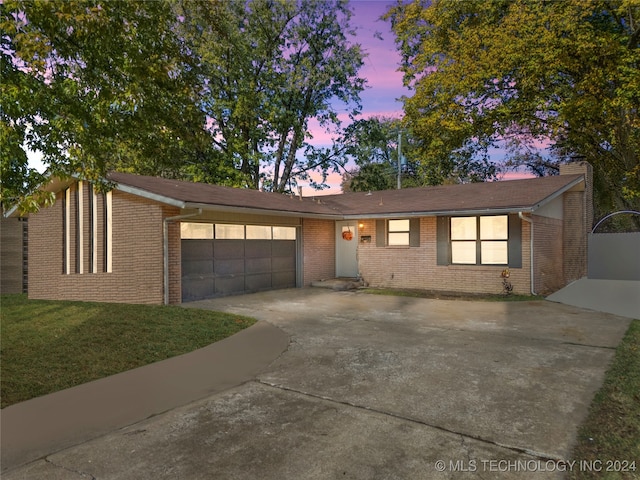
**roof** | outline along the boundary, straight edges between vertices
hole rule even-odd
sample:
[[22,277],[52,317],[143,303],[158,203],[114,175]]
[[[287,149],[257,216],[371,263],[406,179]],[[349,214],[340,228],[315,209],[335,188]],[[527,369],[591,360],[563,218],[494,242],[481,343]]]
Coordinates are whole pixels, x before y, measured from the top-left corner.
[[299,216],[303,214],[322,215],[332,216],[339,214],[322,202],[317,201],[310,197],[299,197],[243,188],[237,188],[154,177],[122,173],[110,173],[107,178],[118,184],[118,189],[130,193],[138,195],[182,208],[207,208],[243,210],[261,211],[265,213],[285,213]]
[[405,189],[341,194],[312,197],[299,197],[238,188],[121,173],[111,173],[107,179],[117,183],[120,190],[182,208],[197,208],[286,215],[335,218],[386,217],[397,215],[418,216],[461,214],[533,212],[563,193],[583,183],[583,175],[564,175],[506,181],[409,188]]
[[534,211],[558,196],[583,182],[583,175],[564,175],[516,180],[410,188],[398,190],[377,191],[369,193],[350,193],[332,196],[327,202],[334,203],[344,216],[388,216],[389,214],[442,215],[467,213],[530,212]]
[[[423,187],[369,192],[347,193],[313,197],[300,197],[238,188],[122,173],[110,173],[107,178],[116,183],[119,190],[181,208],[195,208],[252,213],[325,218],[381,218],[397,216],[425,216],[475,214],[493,214],[523,212],[533,212],[565,192],[584,183],[583,175],[563,175],[504,181]],[[42,188],[49,191],[58,191],[74,181],[52,178]]]

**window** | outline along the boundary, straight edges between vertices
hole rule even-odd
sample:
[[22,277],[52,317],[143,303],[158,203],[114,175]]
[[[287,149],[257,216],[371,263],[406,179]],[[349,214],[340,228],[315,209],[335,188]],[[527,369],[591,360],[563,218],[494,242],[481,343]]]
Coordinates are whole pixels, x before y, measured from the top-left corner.
[[451,251],[452,263],[457,264],[476,264],[476,240],[477,236],[476,217],[455,217],[451,219]]
[[393,246],[409,246],[410,228],[410,223],[409,219],[403,219],[399,220],[388,220],[388,245]]
[[113,192],[110,191],[104,194],[104,242],[105,246],[104,253],[105,256],[104,261],[104,269],[106,273],[113,273]]
[[214,231],[216,240],[223,240],[296,240],[296,227],[280,226],[258,225],[222,224],[199,223],[183,222],[180,224],[181,234],[181,239],[197,239],[201,240],[214,239]]
[[228,224],[215,224],[215,239],[244,239],[244,225]]
[[246,239],[251,240],[272,240],[271,227],[269,226],[246,225]]
[[382,219],[376,220],[376,247],[397,246],[401,246],[420,247],[420,217],[407,219],[394,219],[388,220]]
[[182,239],[213,239],[213,225],[211,224],[182,222],[180,225]]
[[63,274],[70,274],[70,197],[70,188],[65,188],[62,198],[63,229]]
[[480,217],[480,238],[481,264],[487,264],[504,265],[508,264],[508,217],[504,215],[502,216],[494,216]]
[[296,228],[292,227],[274,226],[273,229],[273,240],[296,240]]
[[451,259],[451,264],[462,264],[507,265],[509,261],[508,248],[509,224],[507,215],[499,216],[465,217],[452,217],[450,225]]

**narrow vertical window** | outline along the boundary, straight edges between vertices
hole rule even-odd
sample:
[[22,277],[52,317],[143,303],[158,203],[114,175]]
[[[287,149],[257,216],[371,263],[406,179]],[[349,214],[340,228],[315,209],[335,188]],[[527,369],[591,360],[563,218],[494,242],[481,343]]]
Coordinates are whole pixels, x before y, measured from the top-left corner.
[[63,225],[62,232],[62,255],[63,259],[62,266],[62,274],[69,274],[69,198],[70,194],[68,188],[64,190],[62,198],[62,221]]
[[105,242],[104,240],[105,248],[104,247],[105,255],[105,272],[111,273],[113,265],[112,262],[112,192],[107,192],[105,195],[105,200],[104,204],[105,212],[104,219],[105,217],[105,226],[104,230]]
[[84,250],[84,234],[83,230],[84,220],[83,184],[82,181],[77,181],[76,198],[76,269],[76,273],[80,274],[84,273],[84,260],[83,256]]
[[96,222],[97,214],[97,209],[94,185],[89,183],[88,188],[88,204],[89,226],[89,273],[96,273],[97,269],[97,244],[96,240],[97,232],[97,226]]

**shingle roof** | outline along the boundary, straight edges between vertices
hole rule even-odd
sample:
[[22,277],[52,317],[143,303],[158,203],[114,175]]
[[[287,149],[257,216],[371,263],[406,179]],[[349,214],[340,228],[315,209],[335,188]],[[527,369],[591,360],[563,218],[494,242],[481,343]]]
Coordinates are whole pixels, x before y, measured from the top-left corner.
[[[153,195],[158,201],[171,201],[178,206],[216,206],[284,212],[325,215],[336,215],[337,213],[326,205],[319,203],[308,197],[298,197],[249,189],[227,187],[217,185],[191,182],[147,176],[142,176],[123,173],[110,173],[107,178],[117,183],[121,189],[132,193],[141,194],[145,192]],[[127,189],[122,186],[134,188]]]
[[583,175],[561,175],[548,177],[503,181],[411,188],[396,190],[377,191],[369,193],[349,193],[331,196],[326,198],[327,203],[333,204],[343,215],[379,215],[395,213],[413,213],[446,214],[456,212],[509,211],[532,211],[553,198],[581,182]]
[[369,193],[352,193],[302,198],[237,188],[120,173],[111,173],[108,178],[119,184],[120,189],[183,207],[224,207],[229,209],[266,211],[264,213],[296,214],[314,216],[343,217],[405,215],[441,215],[466,212],[466,213],[533,211],[556,196],[581,183],[583,175],[566,175],[495,182],[410,188],[399,190],[376,191]]

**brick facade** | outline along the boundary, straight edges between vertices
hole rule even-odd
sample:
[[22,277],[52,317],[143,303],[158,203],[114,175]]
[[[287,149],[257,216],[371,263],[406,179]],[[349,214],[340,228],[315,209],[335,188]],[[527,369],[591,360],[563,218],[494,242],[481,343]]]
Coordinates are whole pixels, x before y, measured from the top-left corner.
[[593,175],[592,166],[587,162],[573,162],[560,167],[560,174],[583,174],[585,178],[584,188],[578,189],[565,193],[563,200],[564,219],[563,230],[563,256],[562,261],[564,276],[564,285],[587,275],[587,247],[588,235],[593,225]]
[[0,293],[7,294],[24,293],[26,271],[25,264],[26,260],[25,243],[24,238],[27,228],[27,218],[5,218],[3,215],[0,219],[0,243],[1,247],[0,254]]
[[[108,263],[105,234],[105,194],[92,196],[89,182],[76,182],[69,187],[68,194],[58,191],[56,204],[29,217],[29,297],[36,299],[56,299],[155,304],[164,303],[164,220],[180,214],[180,209],[117,190],[112,191],[112,251]],[[561,173],[583,173],[587,183],[577,185],[556,199],[547,212],[541,211],[527,216],[534,224],[524,221],[514,224],[520,238],[508,248],[519,248],[516,265],[509,268],[513,293],[526,294],[531,293],[531,227],[534,239],[533,272],[535,293],[547,294],[586,274],[587,236],[592,221],[590,165],[583,163],[564,165]],[[438,265],[438,217],[426,216],[419,219],[419,246],[378,246],[376,219],[359,219],[357,254],[359,274],[370,286],[495,294],[503,293],[502,274],[504,265]],[[314,281],[336,277],[335,219],[303,218],[299,220],[285,222],[300,225],[301,276],[303,287]],[[180,222],[168,221],[169,303],[180,303],[182,298]],[[213,221],[227,218],[222,212],[212,216],[213,209],[200,216],[200,220]],[[247,221],[266,222],[263,216],[246,216]],[[277,223],[279,217],[275,214],[268,220]],[[370,237],[366,243],[358,241],[363,237]],[[65,217],[69,228],[65,234]]]
[[308,286],[315,281],[333,278],[335,277],[335,222],[331,220],[310,219],[306,218],[302,220],[303,264],[303,285]]
[[538,294],[544,295],[549,294],[565,286],[563,269],[558,267],[562,265],[563,257],[563,220],[545,217],[535,215],[531,215],[534,225],[534,291]]
[[[422,217],[420,221],[420,247],[376,246],[376,220],[366,220],[359,222],[364,226],[360,231],[360,236],[372,236],[372,242],[358,244],[358,255],[360,272],[364,280],[371,286],[391,288],[411,288],[440,291],[499,294],[503,291],[501,274],[505,267],[497,266],[437,265],[437,232],[436,217]],[[522,268],[510,269],[510,281],[514,288],[514,293],[528,294],[530,290],[529,275],[530,269],[528,245],[529,241],[529,225],[523,221],[522,228]]]
[[[97,228],[97,235],[92,235],[90,216],[89,186],[87,182],[79,182],[71,185],[69,199],[68,270],[65,274],[64,229],[64,192],[57,193],[55,205],[30,216],[29,249],[29,299],[55,299],[150,304],[163,303],[164,291],[163,252],[163,218],[180,213],[177,208],[167,207],[139,197],[118,191],[112,191],[112,271],[107,273],[105,253],[105,197],[99,193],[95,198],[97,205],[94,221]],[[170,300],[177,304],[180,300],[180,257],[179,226],[170,223]],[[78,236],[78,187],[79,183],[82,202],[82,236]],[[91,248],[92,238],[96,245],[95,250]],[[78,254],[83,259],[80,266]],[[94,272],[93,256],[96,260]]]

